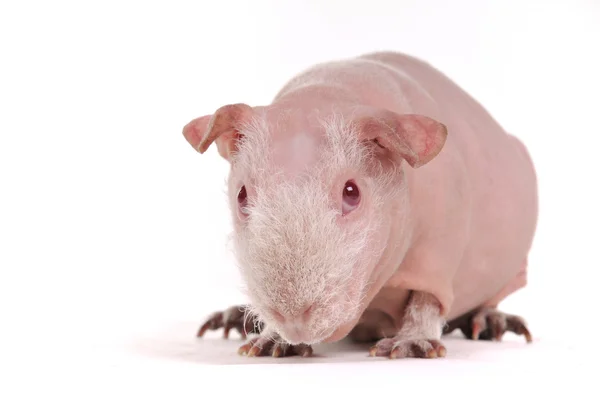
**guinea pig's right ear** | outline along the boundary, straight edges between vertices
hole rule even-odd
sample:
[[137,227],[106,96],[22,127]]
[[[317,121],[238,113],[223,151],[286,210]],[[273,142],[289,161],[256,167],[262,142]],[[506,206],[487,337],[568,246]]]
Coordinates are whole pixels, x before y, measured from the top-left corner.
[[358,126],[358,132],[362,140],[374,142],[385,151],[390,159],[404,159],[412,168],[418,168],[428,163],[439,154],[445,144],[448,134],[447,127],[438,121],[426,116],[417,114],[399,114],[385,109],[367,108],[354,120]]
[[237,144],[241,136],[240,130],[240,126],[244,123],[252,116],[253,110],[249,105],[242,103],[224,105],[211,115],[206,115],[195,119],[188,123],[183,129],[183,134],[188,143],[200,153],[204,153],[214,141],[216,144],[220,155],[225,159],[230,160],[231,156],[237,147]]

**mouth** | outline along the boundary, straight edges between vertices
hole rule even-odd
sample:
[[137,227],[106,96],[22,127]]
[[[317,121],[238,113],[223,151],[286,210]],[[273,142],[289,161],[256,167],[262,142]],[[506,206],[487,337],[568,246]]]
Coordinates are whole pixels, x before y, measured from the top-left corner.
[[344,339],[351,331],[358,321],[359,316],[343,323],[313,334],[309,332],[306,328],[296,327],[295,328],[283,327],[277,329],[279,336],[289,344],[294,345],[298,345],[302,344],[309,345],[313,345],[323,343],[333,343]]
[[283,327],[277,330],[280,336],[288,343],[292,345],[298,345],[302,344],[309,345],[313,345],[324,342],[334,333],[335,329],[331,328],[322,332],[314,333],[309,332],[306,328],[296,327]]
[[258,299],[265,295],[256,294],[257,312],[272,331],[278,334],[281,339],[291,345],[312,345],[323,343],[335,342],[346,337],[358,321],[364,305],[362,278],[356,278],[344,283],[327,283],[325,288],[316,295],[309,296],[302,301],[301,296],[296,290],[282,294],[278,292],[280,297],[284,296],[290,302],[300,303],[293,306],[282,305],[278,306],[271,304],[276,301],[268,297],[265,301]]
[[308,319],[297,319],[294,321],[273,322],[272,324],[280,337],[290,344],[295,345],[301,344],[312,345],[320,343],[327,343],[339,341],[347,336],[358,321],[361,311],[356,311],[356,307],[348,302],[340,305],[337,309],[329,308],[324,312],[319,311]]

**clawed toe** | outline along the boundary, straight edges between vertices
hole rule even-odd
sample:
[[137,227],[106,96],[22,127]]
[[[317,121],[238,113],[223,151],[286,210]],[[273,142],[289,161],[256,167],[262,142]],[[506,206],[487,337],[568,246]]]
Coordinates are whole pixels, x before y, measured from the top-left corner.
[[247,343],[241,346],[238,350],[238,354],[250,357],[270,356],[275,357],[282,357],[295,356],[308,357],[312,356],[313,351],[311,346],[303,344],[297,345],[291,345],[284,342],[277,341],[276,339],[268,337],[258,337],[251,340]]
[[241,346],[238,350],[238,354],[243,355],[247,355],[248,357],[252,357],[263,356],[268,354],[275,343],[273,340],[266,338],[262,337],[258,337],[251,340],[247,343]]
[[472,318],[470,324],[471,334],[464,331],[467,336],[474,340],[490,340],[501,341],[503,336],[507,331],[512,332],[518,335],[523,335],[528,343],[532,343],[532,336],[528,329],[524,320],[520,317],[503,313],[494,309],[488,308],[484,308],[475,314]]
[[381,340],[369,350],[370,356],[387,357],[391,359],[402,358],[431,358],[446,357],[447,350],[441,342],[441,341],[434,339],[423,339],[405,340],[398,338],[387,338]]
[[215,330],[223,328],[223,338],[228,339],[232,328],[238,331],[242,339],[246,339],[248,334],[260,332],[264,325],[253,317],[247,314],[244,306],[233,306],[223,311],[215,312],[202,324],[197,333],[197,337],[201,338],[209,330]]

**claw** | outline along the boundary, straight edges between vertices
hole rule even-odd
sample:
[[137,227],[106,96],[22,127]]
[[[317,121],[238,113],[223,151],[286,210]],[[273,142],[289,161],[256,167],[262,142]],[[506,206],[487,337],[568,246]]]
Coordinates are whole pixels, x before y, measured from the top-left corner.
[[374,346],[370,348],[369,352],[369,356],[373,357],[376,356],[377,351],[377,349],[378,351],[377,346]]
[[426,356],[429,358],[435,358],[439,355],[437,355],[437,351],[434,349],[432,349],[427,351]]
[[275,357],[279,357],[283,356],[285,350],[284,349],[280,344],[277,344],[273,350],[272,356]]
[[444,345],[440,342],[437,340],[435,340],[431,339],[433,340],[428,340],[428,341],[432,346],[435,351],[436,357],[445,357],[447,351]]
[[480,331],[481,333],[481,329],[478,324],[474,324],[472,328],[472,338],[473,340],[477,340],[479,337]]
[[204,324],[206,325],[201,326],[197,333],[197,337],[202,337],[209,328],[208,324]]
[[306,347],[305,347],[303,352],[301,356],[304,357],[311,357],[313,353],[312,347],[308,346]]
[[446,356],[446,350],[442,343],[438,340],[433,339],[429,340],[425,339],[406,340],[401,337],[397,337],[393,338],[386,338],[381,340],[369,350],[369,356],[386,356],[390,359],[403,358],[434,358]]
[[438,348],[438,356],[441,357],[445,357],[447,353],[446,347],[442,346]]
[[239,355],[247,355],[250,349],[252,348],[253,342],[251,341],[239,347],[238,352]]
[[[512,332],[518,335],[524,335],[528,343],[532,343],[532,338],[531,334],[525,325],[524,320],[520,317],[503,313],[493,308],[483,308],[476,313],[470,320],[470,332],[472,340],[490,340],[501,341],[503,336],[507,331]],[[465,335],[468,336],[469,326],[461,327]]]
[[247,355],[249,357],[254,357],[258,355],[260,351],[260,347],[256,346],[253,346],[250,350]]
[[523,332],[523,333],[525,336],[527,343],[532,343],[533,339],[532,340],[532,336],[528,329],[524,326],[522,326]]
[[201,337],[204,335],[206,331],[211,330],[215,330],[222,326],[223,316],[222,312],[217,312],[210,316],[205,322],[199,329],[197,333],[197,337]]
[[230,330],[233,326],[231,322],[227,321],[224,325],[224,329],[223,336],[224,339],[228,339],[229,338],[229,334]]
[[533,340],[530,332],[526,326],[524,321],[520,318],[515,316],[507,317],[507,329],[510,330],[519,335],[524,335],[527,343],[532,343]]
[[499,325],[494,325],[496,326],[492,329],[494,330],[493,335],[493,339],[497,341],[502,341],[503,331]]

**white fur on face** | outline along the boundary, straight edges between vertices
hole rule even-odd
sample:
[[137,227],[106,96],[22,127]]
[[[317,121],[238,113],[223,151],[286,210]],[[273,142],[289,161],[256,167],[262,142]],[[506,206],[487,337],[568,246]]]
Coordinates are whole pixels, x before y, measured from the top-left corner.
[[355,317],[361,300],[365,296],[372,266],[381,255],[384,246],[374,239],[383,219],[382,205],[390,194],[398,194],[399,187],[392,189],[393,175],[383,173],[377,177],[363,178],[367,185],[362,191],[370,194],[368,202],[371,209],[365,209],[364,216],[344,225],[338,224],[339,210],[330,202],[332,185],[340,173],[355,169],[358,174],[371,159],[367,147],[358,142],[357,135],[338,119],[323,124],[327,135],[327,145],[307,174],[291,182],[281,178],[279,170],[267,153],[270,143],[267,127],[258,120],[250,127],[254,130],[246,134],[235,160],[235,167],[230,178],[231,202],[235,215],[237,187],[244,178],[253,180],[254,196],[249,198],[250,216],[245,222],[238,223],[233,238],[235,252],[251,301],[250,310],[286,339],[286,327],[273,318],[267,309],[273,309],[286,316],[299,315],[306,306],[313,305],[312,317],[300,325],[308,337],[306,343],[313,344],[327,337],[337,327]]

